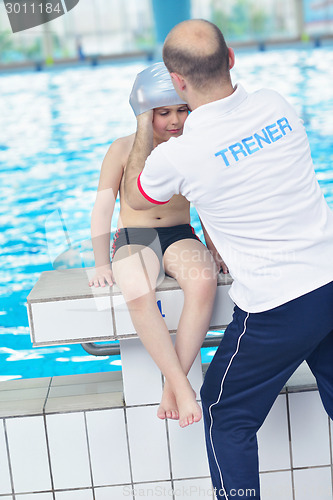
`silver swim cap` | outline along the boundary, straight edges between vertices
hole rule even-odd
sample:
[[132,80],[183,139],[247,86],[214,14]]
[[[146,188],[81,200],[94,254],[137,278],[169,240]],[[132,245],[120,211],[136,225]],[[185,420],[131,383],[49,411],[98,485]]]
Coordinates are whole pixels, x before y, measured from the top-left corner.
[[130,104],[136,116],[145,112],[151,109],[164,106],[168,106],[180,104],[186,104],[177,94],[172,83],[170,75],[166,67],[163,62],[159,62],[150,66],[138,74],[135,80],[129,99]]

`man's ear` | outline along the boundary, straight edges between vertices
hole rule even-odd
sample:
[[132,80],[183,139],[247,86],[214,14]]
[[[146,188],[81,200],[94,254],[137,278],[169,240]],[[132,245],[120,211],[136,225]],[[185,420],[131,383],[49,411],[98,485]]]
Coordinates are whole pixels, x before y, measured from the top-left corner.
[[229,47],[228,49],[229,55],[229,69],[232,69],[235,63],[235,56],[234,51],[233,49]]
[[183,77],[177,73],[173,72],[169,74],[171,78],[176,91],[184,92],[182,91],[184,91],[186,87],[186,83]]

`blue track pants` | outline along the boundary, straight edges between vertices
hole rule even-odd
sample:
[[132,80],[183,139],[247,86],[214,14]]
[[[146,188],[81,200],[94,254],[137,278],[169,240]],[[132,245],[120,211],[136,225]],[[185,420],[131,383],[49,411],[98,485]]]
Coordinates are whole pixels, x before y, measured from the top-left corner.
[[264,421],[277,396],[291,375],[305,359],[316,378],[322,402],[329,416],[333,419],[333,282],[309,293],[273,309],[260,313],[248,313],[235,306],[233,318],[208,369],[201,392],[203,408],[207,449],[211,475],[217,498],[225,500],[250,498],[260,500],[257,440],[256,433]]

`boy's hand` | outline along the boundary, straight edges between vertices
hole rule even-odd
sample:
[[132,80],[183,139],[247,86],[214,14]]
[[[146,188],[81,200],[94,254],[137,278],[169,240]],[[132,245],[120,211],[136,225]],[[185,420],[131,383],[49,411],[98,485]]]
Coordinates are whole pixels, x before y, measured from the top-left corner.
[[227,266],[221,257],[220,258],[220,272],[222,269],[223,274],[228,274],[229,272],[229,270]]
[[114,280],[110,264],[102,266],[100,266],[95,268],[95,274],[93,278],[89,281],[89,286],[91,286],[100,287],[98,286],[104,287],[106,283],[111,287],[112,285],[113,287]]
[[213,256],[219,272],[223,271],[221,272],[224,274],[228,274],[229,272],[228,268],[227,266],[218,252],[212,252]]

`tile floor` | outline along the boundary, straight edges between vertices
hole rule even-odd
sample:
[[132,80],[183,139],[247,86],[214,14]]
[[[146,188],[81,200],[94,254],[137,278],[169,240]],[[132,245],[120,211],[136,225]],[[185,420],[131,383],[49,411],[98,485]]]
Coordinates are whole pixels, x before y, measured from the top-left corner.
[[[175,422],[162,422],[155,417],[157,404],[124,406],[123,399],[121,372],[5,382],[0,385],[0,500],[119,500],[124,497],[133,500],[155,496],[175,500],[213,498],[204,445],[203,429],[199,422],[193,438],[194,428],[180,429]],[[322,407],[318,392],[309,377],[306,386],[301,387],[290,384],[279,396],[258,435],[262,500],[304,500],[309,498],[333,500],[332,473],[332,442],[333,426]]]

